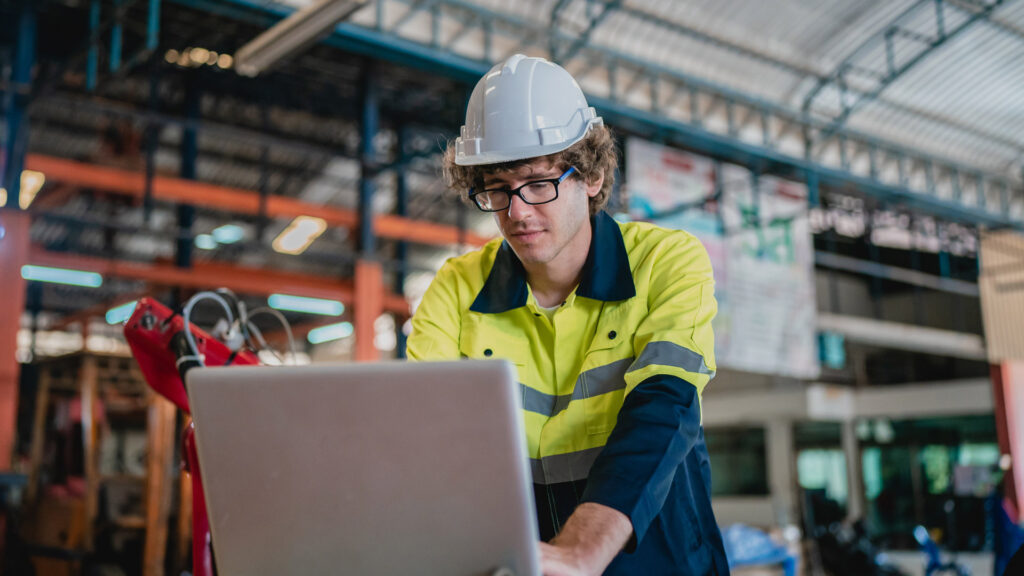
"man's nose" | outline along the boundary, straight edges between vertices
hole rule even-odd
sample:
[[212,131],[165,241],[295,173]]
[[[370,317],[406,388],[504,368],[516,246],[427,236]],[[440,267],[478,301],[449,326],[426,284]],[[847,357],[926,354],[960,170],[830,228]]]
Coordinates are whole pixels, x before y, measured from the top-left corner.
[[514,221],[521,221],[531,213],[533,209],[532,205],[526,203],[522,198],[514,194],[510,196],[508,211],[508,217]]

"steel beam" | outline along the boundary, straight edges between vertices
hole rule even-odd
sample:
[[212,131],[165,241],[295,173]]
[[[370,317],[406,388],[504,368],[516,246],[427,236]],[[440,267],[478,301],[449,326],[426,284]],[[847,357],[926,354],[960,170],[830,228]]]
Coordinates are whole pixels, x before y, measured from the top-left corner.
[[[753,125],[736,127],[739,134],[754,133],[756,138],[751,142],[699,127],[712,126],[701,117],[707,110],[683,120],[674,116],[679,112],[663,108],[660,115],[629,105],[618,99],[588,95],[591,102],[608,121],[642,136],[665,134],[669,142],[724,160],[750,166],[769,165],[780,175],[800,178],[811,170],[819,172],[821,185],[859,189],[861,193],[891,201],[896,200],[953,220],[1024,228],[1024,218],[1003,213],[993,207],[983,208],[929,194],[926,190],[912,189],[894,179],[871,173],[865,168],[825,165],[808,157],[800,158],[783,151],[777,135],[759,135],[760,126],[783,125],[801,126],[811,142],[820,141],[809,137],[833,130],[830,123],[776,103],[766,101],[644,60],[591,44],[580,48],[578,56],[601,67],[637,71],[659,79],[668,91],[684,89],[696,97],[730,103],[741,116],[751,118]],[[343,50],[441,74],[472,84],[491,67],[491,62],[466,57],[403,37],[402,30],[378,30],[347,22],[339,25],[325,43]],[[550,31],[545,25],[481,7],[465,0],[436,0],[443,9],[444,17],[457,24],[471,25],[475,22],[486,22],[493,32],[514,40],[531,39],[535,42],[552,34],[556,34],[556,41],[571,42],[575,37],[563,31]],[[944,171],[976,172],[976,168],[939,158],[844,127],[833,131],[844,136],[850,145],[857,149],[874,146],[881,162],[901,156],[911,157],[916,165],[928,160]],[[257,23],[269,24],[288,14],[289,10],[281,6],[270,7],[252,0],[177,0],[178,3]],[[1018,175],[985,174],[986,181],[1010,181]],[[1018,197],[1022,192],[1019,184],[1014,184],[1011,196]],[[391,0],[405,4],[415,0]],[[759,121],[766,116],[769,122]]]
[[[104,276],[147,282],[155,286],[182,288],[196,290],[225,287],[240,294],[267,296],[274,293],[286,293],[301,296],[336,299],[354,308],[355,287],[352,281],[316,275],[286,271],[272,270],[215,262],[195,262],[192,268],[185,269],[169,264],[157,264],[100,258],[64,252],[53,252],[33,247],[27,251],[27,263],[35,265],[74,269],[99,273]],[[403,296],[392,293],[377,291],[382,308],[398,315],[408,315],[408,304]]]
[[358,206],[359,222],[359,231],[357,244],[359,256],[355,269],[355,288],[354,323],[356,343],[355,361],[373,361],[379,359],[379,353],[375,345],[375,322],[383,311],[379,297],[384,289],[381,263],[377,260],[374,224],[373,201],[379,162],[375,148],[375,139],[379,131],[380,119],[379,89],[375,62],[367,60],[364,64],[361,86],[362,112],[361,125],[361,175]]
[[88,47],[86,71],[86,90],[91,93],[95,90],[97,83],[99,50],[98,41],[100,24],[101,10],[100,0],[91,0],[90,4],[89,19],[89,32],[91,40]]
[[979,335],[878,320],[870,318],[824,313],[819,313],[817,321],[818,330],[843,334],[848,341],[874,346],[972,360],[985,361],[987,356],[983,338]]
[[[145,173],[38,155],[28,155],[26,166],[30,169],[44,172],[50,181],[142,199],[145,193]],[[229,213],[257,216],[261,213],[259,192],[158,175],[153,178],[153,200],[175,203],[184,203]],[[417,243],[446,246],[458,244],[459,232],[455,227],[391,215],[381,215],[374,218],[374,227],[378,237]],[[352,210],[309,203],[291,197],[269,196],[266,203],[266,215],[273,218],[292,218],[302,215],[317,215],[333,226],[352,228],[358,225],[358,214]],[[468,244],[479,247],[491,238],[468,232],[466,239]]]
[[0,471],[12,469],[16,430],[20,367],[17,358],[17,337],[26,300],[26,284],[21,275],[22,266],[26,264],[30,239],[30,216],[20,209],[20,182],[27,149],[28,117],[26,109],[31,90],[32,70],[35,61],[37,24],[36,14],[31,2],[22,1],[17,24],[13,69],[11,75],[12,86],[5,94],[6,125],[0,145],[0,186],[7,189],[7,209],[0,209],[0,276],[5,282],[4,297],[0,303]]
[[[826,89],[840,93],[839,114],[828,114],[831,123],[822,136],[827,137],[843,126],[854,112],[864,104],[874,100],[889,86],[951,39],[978,22],[988,19],[994,10],[1008,0],[988,0],[968,11],[964,5],[936,0],[920,0],[901,13],[888,25],[853,49],[850,54],[839,63],[831,74],[819,80],[803,99],[802,110],[813,111],[815,102]],[[966,18],[954,27],[946,28],[944,6],[967,13]],[[858,82],[868,87],[849,101],[844,97],[850,93],[843,86],[854,75],[859,77]],[[936,31],[936,36],[927,36],[914,32],[911,28],[920,28],[922,19],[932,24]],[[863,70],[874,71],[878,74],[862,74]],[[877,61],[883,54],[885,58],[883,62]]]
[[387,308],[382,300],[383,288],[383,277],[381,263],[367,260],[360,260],[356,262],[355,277],[353,311],[355,334],[355,360],[359,362],[380,360],[380,354],[375,345],[375,323],[377,319]]
[[110,46],[109,69],[111,73],[117,72],[121,66],[121,62],[123,39],[123,26],[122,22],[124,15],[124,7],[121,0],[113,0],[114,8],[114,20],[111,32]]
[[[188,203],[180,203],[177,208],[178,233],[176,241],[175,260],[178,267],[187,268],[191,266],[194,248],[193,227],[195,220],[195,207]],[[180,152],[181,156],[180,173],[182,180],[193,181],[197,179],[198,140],[198,132],[195,127],[185,128],[182,135]],[[201,94],[198,79],[195,74],[190,74],[186,81],[185,102],[185,116],[192,120],[198,120],[201,115]],[[152,179],[147,177],[147,188],[152,196]]]
[[23,1],[19,14],[17,24],[13,68],[11,72],[11,88],[4,93],[5,128],[0,141],[0,188],[5,188],[7,192],[7,206],[17,209],[20,205],[20,182],[28,146],[29,117],[26,110],[30,99],[32,84],[32,69],[36,60],[37,16],[31,2]]
[[[915,270],[887,265],[877,262],[852,258],[829,252],[816,251],[814,256],[816,266],[855,273],[924,288],[975,298],[979,298],[979,289],[976,283],[928,274]],[[940,256],[940,262],[946,261],[946,268],[948,273],[948,253],[942,252]]]
[[[561,50],[561,45],[557,39],[559,35],[555,33],[550,34],[550,50],[553,61],[566,62],[574,57],[580,49],[588,45],[591,37],[598,26],[613,12],[622,4],[621,0],[606,0],[594,3],[588,0],[585,6],[589,7],[596,6],[596,10],[587,16],[588,20],[585,29],[574,39],[569,42],[565,50]],[[559,0],[553,8],[551,13],[549,26],[553,32],[561,27],[560,18],[565,9],[572,0]]]
[[22,266],[28,263],[31,219],[28,213],[18,210],[0,210],[0,278],[4,279],[4,296],[0,301],[0,471],[11,470],[16,427],[20,368],[16,355],[17,347],[17,337],[25,307],[26,284],[21,275]]
[[[399,241],[396,246],[395,259],[399,265],[394,272],[394,278],[393,289],[396,294],[405,294],[406,267],[408,263],[408,246],[406,241]],[[396,199],[395,214],[400,217],[406,217],[408,212],[408,184],[406,171],[403,167],[396,171]],[[406,337],[402,322],[396,321],[395,328],[397,358],[406,358]],[[406,157],[406,149],[408,138],[408,130],[404,126],[399,128],[397,141],[398,161],[403,162]]]

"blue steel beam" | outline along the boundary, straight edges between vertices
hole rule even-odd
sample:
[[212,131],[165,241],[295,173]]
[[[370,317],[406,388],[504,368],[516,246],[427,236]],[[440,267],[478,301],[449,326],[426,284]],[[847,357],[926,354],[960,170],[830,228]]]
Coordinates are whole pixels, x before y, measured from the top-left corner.
[[99,51],[98,40],[101,12],[100,0],[91,0],[89,16],[89,31],[91,40],[88,49],[86,79],[86,87],[87,91],[92,92],[95,90],[97,83]]
[[376,241],[373,225],[373,208],[372,197],[374,192],[379,160],[376,153],[374,141],[379,129],[380,118],[379,97],[379,89],[376,77],[377,73],[375,61],[367,60],[364,65],[363,75],[361,81],[362,114],[360,127],[361,135],[361,171],[358,206],[359,220],[358,249],[362,259],[375,259]]
[[[829,76],[818,71],[784,59],[766,54],[740,44],[713,35],[678,22],[671,21],[633,6],[618,6],[618,12],[634,19],[695,40],[714,47],[803,78],[813,79],[819,82],[829,82]],[[981,130],[967,123],[953,119],[940,117],[902,104],[874,98],[879,104],[904,114],[926,119],[955,129],[960,132],[989,140],[1010,147],[1024,149],[1019,143]],[[854,64],[849,64],[849,70],[863,76],[883,78],[886,74]],[[990,18],[984,21],[1006,32],[1024,39],[1024,34]],[[847,85],[846,90],[851,95],[863,98],[867,94]]]
[[[588,98],[610,122],[641,135],[665,134],[675,144],[724,160],[751,166],[769,166],[771,171],[802,178],[811,171],[817,174],[821,186],[858,187],[864,194],[903,201],[947,218],[997,226],[1022,226],[1022,221],[1005,213],[943,198],[906,187],[910,178],[895,180],[889,176],[852,173],[848,167],[826,165],[782,151],[774,136],[754,139],[757,144],[702,128],[709,124],[702,121],[710,109],[725,110],[730,106],[757,110],[756,114],[742,114],[758,125],[779,125],[786,127],[778,133],[792,133],[792,126],[801,126],[809,134],[828,130],[830,123],[805,117],[798,111],[602,47],[590,45],[580,48],[582,57],[609,69],[626,68],[660,78],[665,85],[689,93],[692,113],[687,122],[626,104],[613,96],[588,94]],[[381,31],[347,22],[339,25],[324,43],[343,50],[443,75],[472,84],[490,68],[490,62],[478,60],[410,40],[388,30]],[[445,9],[445,16],[466,22],[488,22],[494,32],[512,38],[541,37],[552,32],[534,22],[489,10],[463,0],[437,0]],[[915,166],[929,161],[946,172],[976,173],[978,169],[916,151],[843,127],[835,131],[856,149],[873,149],[880,164],[902,166],[904,157],[912,159]],[[290,13],[290,9],[283,6],[269,6],[249,0],[176,0],[177,3],[268,26]],[[983,188],[1008,183],[1007,175],[985,174]],[[561,40],[570,41],[575,37],[555,30]],[[711,105],[701,110],[697,99],[707,100]],[[737,133],[747,133],[749,126],[736,126]],[[770,122],[761,121],[762,116],[770,117]]]
[[[744,106],[754,108],[791,123],[807,123],[810,128],[819,131],[828,130],[830,123],[806,118],[799,112],[773,102],[759,98],[662,66],[651,63],[604,47],[588,45],[585,50],[590,61],[601,63],[607,68],[613,70],[622,67],[629,67],[640,70],[653,78],[663,78],[683,86],[696,87],[700,92],[713,98],[713,105],[720,105],[722,100],[735,102]],[[466,12],[475,17],[483,17],[492,22],[499,22],[511,33],[521,36],[525,29],[530,35],[542,29],[528,21],[510,15],[493,12],[470,3],[465,0],[444,0],[444,4]],[[915,151],[909,151],[899,144],[889,143],[870,135],[844,128],[835,132],[846,134],[848,139],[862,142],[883,149],[894,150],[917,157],[926,158],[945,164],[957,164],[951,161],[928,156]],[[573,37],[560,30],[550,30],[549,33],[557,35],[564,43]],[[620,11],[631,14],[628,8],[624,7]],[[236,2],[241,0],[228,0]]]
[[122,21],[124,17],[125,11],[120,0],[114,0],[114,22],[111,31],[110,49],[109,68],[111,73],[117,72],[121,65],[121,61],[123,37],[123,26]]
[[[194,248],[194,233],[193,228],[196,217],[195,206],[182,204],[177,207],[178,227],[178,236],[176,240],[175,262],[178,267],[187,268],[192,267]],[[183,130],[180,148],[181,161],[180,168],[180,176],[184,179],[193,180],[197,178],[198,142],[198,127],[194,125]],[[201,89],[198,75],[191,71],[186,80],[185,101],[185,116],[192,120],[198,120],[201,116]]]
[[146,51],[150,53],[154,52],[158,48],[159,42],[160,20],[160,12],[161,0],[149,0],[147,20],[147,34],[145,46]]
[[[397,294],[404,294],[408,260],[408,243],[404,240],[398,242],[396,246],[395,259],[398,263],[398,267],[394,271],[394,278],[393,291]],[[408,214],[408,199],[409,195],[407,174],[407,170],[403,167],[396,170],[396,201],[395,214],[405,218]],[[398,163],[404,164],[408,159],[406,150],[409,138],[409,130],[405,125],[398,128],[396,147],[398,152],[397,157]],[[405,358],[406,338],[402,323],[396,321],[395,331],[396,337],[396,349],[398,358]]]
[[613,12],[621,6],[621,0],[608,0],[597,2],[590,0],[584,0],[588,10],[596,6],[594,13],[588,15],[588,20],[585,28],[580,35],[571,41],[563,52],[560,47],[564,45],[557,40],[559,36],[556,31],[562,27],[560,21],[562,13],[573,0],[559,0],[553,8],[550,17],[550,50],[553,61],[564,62],[573,58],[580,49],[589,44],[590,38],[598,26]]
[[32,79],[32,68],[35,64],[37,36],[37,15],[30,1],[22,1],[17,23],[13,68],[11,74],[11,87],[5,93],[5,124],[3,138],[0,142],[0,187],[7,189],[7,207],[16,210],[20,209],[20,183],[28,142],[29,118],[26,109],[31,95]]
[[[838,64],[833,72],[827,77],[819,80],[803,99],[802,110],[812,112],[816,99],[829,87],[836,89],[840,94],[839,113],[831,117],[829,126],[824,132],[823,137],[829,136],[845,124],[853,113],[863,105],[876,99],[891,84],[950,40],[975,24],[989,18],[995,9],[1008,0],[990,0],[979,3],[976,10],[969,11],[961,5],[949,3],[942,0],[919,0],[896,17],[893,22],[863,42]],[[876,83],[851,99],[845,85],[851,73],[868,69],[876,73],[869,78]],[[909,29],[909,23],[921,18],[922,14],[930,16],[929,22],[933,22],[936,32],[935,36],[924,35]],[[966,18],[956,26],[946,29],[944,8],[947,4],[949,8],[967,12]],[[908,41],[903,44],[905,50],[911,53],[900,62],[896,59],[896,44],[898,37]],[[884,46],[884,72],[877,71],[880,63],[873,60],[879,53],[879,46]]]
[[[125,16],[130,8],[140,0],[115,0],[113,6],[113,14],[107,22],[101,24],[101,0],[91,0],[89,10],[89,34],[86,46],[86,89],[90,92],[94,92],[97,85],[100,41],[104,32],[110,28],[110,51],[108,66],[111,74],[123,73],[144,61],[157,50],[159,44],[161,0],[147,0],[146,33],[142,48],[125,62],[123,58]],[[72,57],[68,62],[76,61],[78,57]]]

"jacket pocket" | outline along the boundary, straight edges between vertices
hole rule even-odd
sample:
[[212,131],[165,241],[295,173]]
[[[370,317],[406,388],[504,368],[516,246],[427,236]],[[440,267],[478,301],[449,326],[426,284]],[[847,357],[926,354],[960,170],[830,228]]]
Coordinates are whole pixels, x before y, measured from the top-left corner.
[[462,357],[473,359],[505,359],[520,367],[526,366],[529,361],[529,345],[520,339],[509,335],[507,330],[502,330],[500,326],[490,326],[475,318],[469,318],[464,322],[459,341],[459,352]]

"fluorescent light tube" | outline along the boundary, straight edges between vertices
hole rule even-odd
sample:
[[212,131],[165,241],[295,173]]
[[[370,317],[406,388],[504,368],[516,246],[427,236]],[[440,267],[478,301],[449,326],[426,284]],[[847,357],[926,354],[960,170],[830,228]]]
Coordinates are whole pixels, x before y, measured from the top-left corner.
[[133,301],[112,308],[107,311],[105,317],[107,323],[112,325],[125,323],[130,318],[135,309],[137,301]]
[[196,236],[194,241],[196,246],[197,247],[204,250],[214,250],[217,246],[217,242],[214,237],[209,234],[201,234]]
[[239,74],[246,76],[255,76],[268,70],[282,60],[300,52],[331,32],[337,24],[365,5],[367,0],[321,0],[295,12],[261,34],[238,50],[234,56],[234,65]]
[[273,249],[280,253],[295,255],[302,254],[327,228],[327,224],[324,219],[308,216],[298,216],[276,237],[272,244]]
[[66,269],[54,268],[31,265],[24,265],[21,270],[22,277],[27,280],[55,283],[88,287],[100,287],[103,281],[102,276],[98,273]]
[[330,316],[340,316],[346,309],[341,301],[281,294],[272,294],[268,299],[268,305],[274,309]]
[[311,329],[307,336],[308,341],[312,344],[317,344],[349,337],[354,333],[354,326],[349,322],[341,322]]
[[235,224],[227,224],[214,229],[211,234],[214,240],[220,244],[230,244],[235,243],[243,239],[245,234],[243,228]]

